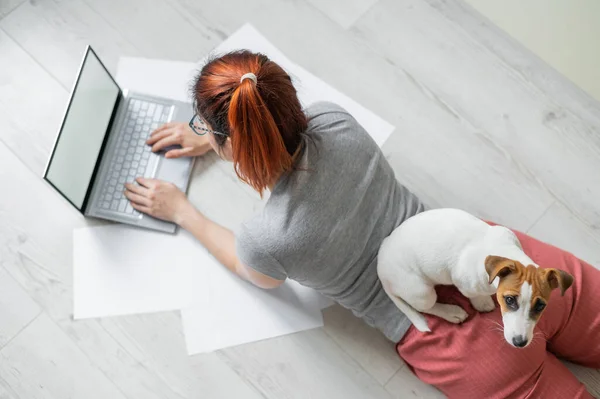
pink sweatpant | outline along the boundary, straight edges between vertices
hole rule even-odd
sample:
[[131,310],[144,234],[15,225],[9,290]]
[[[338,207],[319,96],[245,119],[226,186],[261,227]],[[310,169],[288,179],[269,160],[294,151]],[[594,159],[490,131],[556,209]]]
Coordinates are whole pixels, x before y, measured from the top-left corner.
[[561,358],[587,367],[600,368],[600,271],[569,253],[515,231],[526,254],[542,267],[563,269],[574,275],[574,285],[561,297],[560,290],[554,290],[548,306],[536,327],[535,340],[525,349],[514,348],[506,342],[496,323],[502,323],[499,307],[491,313],[478,313],[472,307],[469,301],[453,287],[437,287],[438,301],[460,305],[469,313],[469,317],[462,325],[453,325],[437,317],[426,315],[432,333],[421,333],[412,326],[397,346],[398,353],[421,380],[435,386],[450,398],[469,399],[516,398],[571,399],[592,397],[578,380],[557,358]]

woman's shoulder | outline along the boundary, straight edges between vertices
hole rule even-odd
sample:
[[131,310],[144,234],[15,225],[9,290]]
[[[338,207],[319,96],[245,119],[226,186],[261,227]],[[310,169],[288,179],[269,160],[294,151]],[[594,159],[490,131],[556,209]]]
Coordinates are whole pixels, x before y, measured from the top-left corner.
[[305,112],[309,120],[319,116],[326,115],[337,115],[345,118],[352,117],[350,113],[345,109],[336,103],[324,101],[320,101],[311,104],[305,108]]
[[329,102],[317,102],[306,108],[305,111],[308,117],[308,133],[315,137],[323,140],[322,146],[330,145],[339,148],[340,142],[344,143],[350,141],[354,143],[361,142],[361,152],[369,152],[367,147],[371,145],[373,151],[377,151],[378,147],[374,143],[368,133],[352,115],[345,109],[337,104]]
[[305,108],[305,112],[308,118],[308,133],[330,133],[334,132],[338,133],[342,132],[351,133],[363,129],[349,112],[339,105],[331,102],[316,102]]

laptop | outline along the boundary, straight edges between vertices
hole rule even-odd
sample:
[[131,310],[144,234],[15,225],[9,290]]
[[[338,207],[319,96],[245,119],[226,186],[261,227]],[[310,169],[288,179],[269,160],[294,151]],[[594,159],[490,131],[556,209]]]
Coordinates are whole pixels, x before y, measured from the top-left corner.
[[43,177],[51,186],[85,216],[109,220],[145,228],[173,233],[177,230],[175,224],[156,219],[136,211],[124,195],[124,184],[138,177],[155,178],[171,182],[185,192],[188,185],[193,165],[193,158],[166,159],[163,152],[156,155],[145,142],[153,130],[165,123],[172,121],[188,122],[193,114],[192,105],[174,100],[150,96],[121,89],[90,46],[87,46],[74,87]]

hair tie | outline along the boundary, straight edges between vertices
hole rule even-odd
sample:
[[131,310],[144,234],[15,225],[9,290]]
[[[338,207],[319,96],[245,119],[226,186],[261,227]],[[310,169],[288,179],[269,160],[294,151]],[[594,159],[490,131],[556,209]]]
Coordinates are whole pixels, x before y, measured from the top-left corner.
[[250,79],[255,83],[253,84],[257,84],[257,78],[255,74],[253,73],[247,73],[243,75],[242,76],[240,79],[240,83],[241,83],[246,79]]

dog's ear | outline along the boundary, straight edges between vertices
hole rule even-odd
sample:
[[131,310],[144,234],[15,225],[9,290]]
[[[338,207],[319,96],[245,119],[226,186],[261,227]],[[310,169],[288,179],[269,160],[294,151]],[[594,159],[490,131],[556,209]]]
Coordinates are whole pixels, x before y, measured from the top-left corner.
[[514,261],[510,259],[498,256],[491,255],[486,257],[485,262],[485,267],[487,272],[489,276],[489,284],[493,284],[492,283],[497,276],[501,279],[512,273],[516,271],[516,265]]
[[564,271],[556,269],[546,269],[546,278],[548,282],[551,289],[555,289],[560,287],[561,292],[561,296],[563,296],[567,289],[573,284],[574,280],[572,275]]

